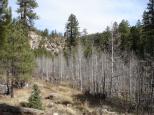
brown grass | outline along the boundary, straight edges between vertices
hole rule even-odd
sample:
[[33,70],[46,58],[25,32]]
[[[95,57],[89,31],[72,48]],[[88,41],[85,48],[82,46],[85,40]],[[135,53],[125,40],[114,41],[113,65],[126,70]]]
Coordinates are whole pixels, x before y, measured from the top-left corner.
[[[85,102],[80,101],[74,98],[75,95],[82,95],[82,93],[81,92],[74,89],[70,88],[68,83],[61,83],[61,85],[56,85],[40,80],[33,79],[33,81],[31,81],[31,84],[29,88],[20,89],[16,89],[15,92],[15,96],[12,100],[10,97],[11,96],[0,96],[0,104],[3,103],[14,106],[19,106],[24,102],[28,102],[28,99],[31,94],[32,86],[33,84],[37,84],[39,87],[39,88],[41,91],[42,100],[46,115],[51,115],[51,113],[56,113],[56,112],[63,115],[83,115],[81,114],[85,113],[85,115],[94,115],[93,113],[95,112],[95,108],[89,107],[89,103],[85,101]],[[49,96],[51,95],[54,97],[51,99],[47,99],[45,98]],[[106,113],[102,115],[110,115]]]

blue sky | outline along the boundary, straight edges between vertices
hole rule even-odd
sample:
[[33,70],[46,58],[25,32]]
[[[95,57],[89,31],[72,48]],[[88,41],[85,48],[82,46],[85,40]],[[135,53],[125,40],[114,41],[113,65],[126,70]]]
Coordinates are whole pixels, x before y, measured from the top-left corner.
[[[147,6],[148,0],[35,0],[37,1],[39,6],[36,10],[37,13],[39,17],[39,21],[35,21],[35,27],[42,30],[43,29],[48,28],[50,31],[55,29],[59,32],[64,32],[65,30],[65,25],[69,16],[71,13],[75,14],[79,22],[80,32],[84,28],[86,28],[89,34],[90,33],[101,32],[107,27],[105,26],[109,26],[115,21],[119,22],[123,19],[127,19],[129,21],[130,25],[134,25],[137,21],[137,20],[142,18],[143,11],[145,10]],[[13,11],[13,17],[17,17],[16,11],[17,7],[16,4],[16,0],[9,0],[9,6],[11,6]]]

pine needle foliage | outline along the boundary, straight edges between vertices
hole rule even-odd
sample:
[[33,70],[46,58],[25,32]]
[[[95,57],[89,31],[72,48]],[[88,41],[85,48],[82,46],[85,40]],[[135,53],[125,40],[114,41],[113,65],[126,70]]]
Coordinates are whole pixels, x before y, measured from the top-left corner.
[[28,104],[30,108],[38,109],[42,110],[43,109],[41,99],[40,93],[41,93],[38,87],[38,85],[34,84],[33,87],[31,95],[29,98],[29,104]]

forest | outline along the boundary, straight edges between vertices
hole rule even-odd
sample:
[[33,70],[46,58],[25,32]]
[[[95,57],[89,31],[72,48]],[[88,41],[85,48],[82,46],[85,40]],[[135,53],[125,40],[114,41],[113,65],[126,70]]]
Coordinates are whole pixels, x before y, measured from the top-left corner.
[[[115,21],[112,25],[107,26],[105,30],[102,32],[92,34],[88,34],[87,29],[79,30],[80,24],[75,14],[70,14],[66,23],[64,35],[61,33],[54,30],[50,33],[48,29],[42,30],[37,29],[34,25],[35,20],[39,19],[34,9],[39,7],[36,0],[17,0],[18,10],[17,8],[18,18],[13,18],[12,15],[11,7],[8,7],[8,0],[0,0],[0,80],[0,84],[7,85],[7,91],[4,93],[14,98],[16,94],[14,90],[23,88],[26,84],[34,79],[39,79],[54,85],[65,83],[69,84],[69,86],[75,90],[81,91],[84,96],[91,101],[100,104],[106,101],[113,105],[117,106],[125,111],[125,114],[130,113],[138,115],[154,115],[154,0],[149,0],[146,8],[142,15],[142,19],[139,19],[134,26],[130,26],[129,21],[124,19],[119,23]],[[41,37],[38,47],[33,49],[30,47],[29,40],[31,39],[30,31],[33,31]],[[50,50],[48,46],[54,44],[59,47],[58,51]],[[36,85],[34,85],[33,89],[39,92]],[[36,108],[34,105],[30,105],[32,107]],[[95,114],[98,115],[105,115],[103,114]],[[58,39],[56,42],[53,40]]]

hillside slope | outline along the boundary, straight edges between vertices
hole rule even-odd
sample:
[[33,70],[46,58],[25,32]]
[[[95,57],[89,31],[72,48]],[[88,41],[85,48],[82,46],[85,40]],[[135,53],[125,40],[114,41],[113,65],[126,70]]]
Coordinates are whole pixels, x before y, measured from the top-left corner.
[[[115,112],[108,111],[112,109],[108,106],[106,105],[100,106],[102,107],[91,106],[89,102],[87,101],[80,101],[83,99],[80,99],[83,94],[80,92],[69,87],[66,83],[62,83],[61,85],[53,85],[49,83],[39,80],[33,80],[36,81],[31,84],[36,84],[39,86],[39,87],[41,91],[41,95],[42,97],[44,109],[44,114],[42,115],[122,115],[122,114]],[[15,98],[11,99],[10,97],[5,96],[1,96],[0,99],[0,104],[4,103],[8,105],[19,107],[21,106],[21,103],[23,103],[27,102],[29,95],[30,97],[31,91],[31,86],[28,88],[15,90]]]

